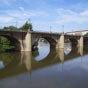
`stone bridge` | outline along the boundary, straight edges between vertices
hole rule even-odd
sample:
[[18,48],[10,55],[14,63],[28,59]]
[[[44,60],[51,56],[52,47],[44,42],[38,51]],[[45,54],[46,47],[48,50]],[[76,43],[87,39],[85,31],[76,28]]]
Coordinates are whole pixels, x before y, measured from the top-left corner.
[[15,47],[16,51],[32,51],[32,49],[35,44],[40,38],[44,38],[45,39],[50,43],[50,47],[59,48],[64,48],[64,41],[69,39],[72,43],[72,47],[74,44],[75,46],[78,45],[82,47],[83,47],[84,44],[82,44],[88,40],[88,38],[86,37],[75,35],[69,35],[62,33],[63,34],[58,33],[54,33],[42,32],[32,32],[18,31],[8,31],[0,30],[0,36],[3,36],[8,38],[11,42],[11,45],[12,43]]

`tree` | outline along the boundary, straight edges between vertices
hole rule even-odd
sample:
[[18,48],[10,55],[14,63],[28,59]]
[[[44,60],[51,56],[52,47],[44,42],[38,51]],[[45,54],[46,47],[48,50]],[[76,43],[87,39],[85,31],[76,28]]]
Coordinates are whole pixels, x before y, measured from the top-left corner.
[[9,26],[9,29],[12,30],[16,30],[18,29],[14,26]]
[[87,32],[84,36],[88,37],[88,33]]
[[10,39],[9,41],[6,37],[2,37],[1,35],[0,40],[0,52],[5,52],[3,51],[14,49],[15,47],[11,45]]
[[7,27],[4,27],[4,30],[17,30],[17,28],[16,27],[11,25],[12,26]]
[[29,31],[33,31],[32,24],[30,22],[29,24],[27,20],[26,23],[19,29],[26,31],[31,30]]
[[5,27],[2,29],[7,30],[12,30],[10,31],[14,30],[12,31],[18,30],[29,31],[27,30],[33,31],[32,23],[31,23],[27,21],[26,22],[22,27],[18,28],[12,25],[8,27]]

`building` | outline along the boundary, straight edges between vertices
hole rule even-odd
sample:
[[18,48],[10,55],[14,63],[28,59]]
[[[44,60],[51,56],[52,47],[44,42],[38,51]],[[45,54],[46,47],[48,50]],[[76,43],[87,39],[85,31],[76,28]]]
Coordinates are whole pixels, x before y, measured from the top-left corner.
[[83,31],[78,31],[68,32],[65,34],[72,35],[86,35],[84,34],[88,33],[88,30],[81,30]]

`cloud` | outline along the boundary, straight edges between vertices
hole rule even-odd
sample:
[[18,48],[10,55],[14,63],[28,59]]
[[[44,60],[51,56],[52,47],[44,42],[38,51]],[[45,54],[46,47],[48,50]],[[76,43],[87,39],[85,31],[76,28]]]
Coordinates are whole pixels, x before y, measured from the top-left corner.
[[33,11],[23,10],[25,9],[21,7],[20,6],[21,10],[14,10],[6,11],[6,14],[10,16],[11,17],[17,18],[19,20],[26,20],[32,17],[40,17],[47,16],[49,15],[45,12],[41,11]]
[[29,11],[23,11],[23,8],[21,6],[20,9],[16,10],[8,10],[0,11],[0,24],[4,26],[4,25],[8,24],[6,25],[10,24],[11,25],[17,21],[18,21],[20,25],[22,24],[30,18],[34,16],[36,16],[36,14]]
[[14,18],[9,16],[0,16],[0,23],[6,23],[10,22],[14,20]]
[[[41,11],[29,10],[25,10],[23,6],[22,8],[20,5],[20,8],[19,6],[17,10],[4,10],[0,11],[0,21],[1,27],[3,25],[4,26],[10,24],[8,25],[12,25],[14,22],[14,25],[17,20],[19,24],[17,25],[20,26],[25,23],[25,21],[29,20],[27,19],[32,19],[32,17],[37,23],[38,24],[38,18],[39,20],[42,18],[40,17],[45,17],[49,15],[45,12]],[[36,20],[33,18],[37,18],[37,20]],[[42,23],[40,21],[39,22]],[[34,21],[34,23],[35,23],[35,22]]]
[[85,11],[79,14],[82,16],[88,17],[88,10]]
[[60,9],[57,9],[58,15],[58,19],[57,17],[56,23],[61,24],[69,23],[73,23],[84,24],[82,23],[88,22],[88,10],[80,12],[79,13],[71,10],[67,9],[66,10],[62,8],[58,8]]
[[22,6],[18,7],[20,10],[24,11],[24,7],[20,7]]
[[7,11],[7,14],[11,17],[13,17],[19,20],[25,20],[33,16],[36,16],[36,14],[31,12],[26,11],[22,12],[24,11],[15,10],[17,11],[13,10],[15,11]]

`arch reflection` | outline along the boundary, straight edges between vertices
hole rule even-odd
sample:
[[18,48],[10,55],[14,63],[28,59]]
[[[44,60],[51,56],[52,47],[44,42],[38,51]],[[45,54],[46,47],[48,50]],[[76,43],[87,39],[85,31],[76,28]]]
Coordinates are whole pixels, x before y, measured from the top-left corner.
[[64,63],[64,49],[56,49],[57,55],[62,63]]
[[[36,61],[35,58],[37,55],[37,53],[33,54],[32,52],[22,52],[14,55],[10,57],[9,55],[9,59],[13,58],[11,62],[9,63],[11,64],[5,65],[8,67],[6,67],[1,70],[0,71],[0,79],[12,76],[18,75],[23,73],[26,72],[30,73],[30,75],[31,75],[33,71],[38,70],[43,68],[47,68],[47,67],[61,63],[62,63],[62,68],[64,71],[63,67],[64,69],[64,62],[74,59],[81,56],[81,55],[85,55],[88,54],[88,52],[85,51],[83,54],[83,48],[79,48],[75,47],[74,49],[73,47],[70,53],[66,55],[64,52],[64,49],[51,50],[47,57],[46,56],[43,60],[39,61]],[[7,55],[6,59],[8,57]],[[6,73],[7,71],[8,73],[8,74]]]
[[21,64],[24,64],[27,71],[31,73],[32,71],[32,62],[31,64],[32,56],[32,52],[22,52],[21,55]]
[[80,47],[79,45],[78,49],[78,53],[82,56],[83,56],[83,47]]

